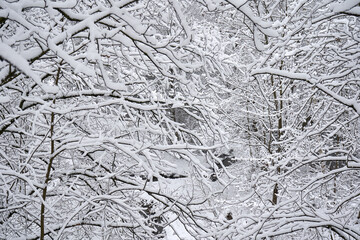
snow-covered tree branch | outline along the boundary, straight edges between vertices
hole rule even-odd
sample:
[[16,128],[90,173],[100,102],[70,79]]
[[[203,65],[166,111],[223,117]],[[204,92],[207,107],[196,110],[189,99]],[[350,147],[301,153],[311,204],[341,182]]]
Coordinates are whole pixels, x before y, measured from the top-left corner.
[[[211,107],[204,103],[209,96],[201,85],[195,72],[204,67],[198,55],[184,48],[192,37],[191,29],[183,15],[181,3],[176,1],[68,1],[64,2],[42,1],[1,1],[0,6],[1,28],[0,57],[1,101],[1,154],[0,176],[2,216],[0,238],[55,239],[103,237],[107,239],[119,236],[124,239],[141,239],[161,236],[176,226],[193,235],[206,232],[202,215],[196,206],[207,200],[206,185],[201,187],[210,173],[211,151],[218,140],[219,132]],[[189,189],[196,189],[196,195]]]
[[359,33],[360,1],[348,0],[237,0],[151,0],[137,1],[127,0],[15,1],[3,0],[0,4],[0,238],[11,239],[291,239],[360,239],[360,135],[359,131],[360,97],[360,37]]

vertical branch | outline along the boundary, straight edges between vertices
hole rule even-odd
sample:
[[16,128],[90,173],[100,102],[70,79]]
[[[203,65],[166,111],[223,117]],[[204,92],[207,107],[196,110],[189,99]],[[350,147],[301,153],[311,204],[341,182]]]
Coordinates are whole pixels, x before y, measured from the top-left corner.
[[[54,131],[55,113],[53,112],[51,113],[50,126],[50,157],[46,172],[45,181],[45,186],[43,190],[42,197],[43,200],[41,205],[40,222],[40,239],[43,240],[45,235],[45,206],[44,204],[46,200],[47,192],[47,186],[50,180],[50,175],[53,162],[54,158],[55,158],[54,154],[55,150]],[[60,74],[60,68],[59,66],[57,73],[55,81],[55,84],[57,87]],[[52,102],[54,105],[56,101],[56,100],[55,96]]]
[[252,135],[251,137],[251,130],[250,125],[254,124],[254,120],[251,121],[250,119],[249,112],[250,111],[249,107],[250,103],[248,99],[247,101],[246,110],[247,110],[246,117],[247,115],[247,119],[248,125],[247,123],[248,136],[249,152],[250,158],[254,157],[253,156],[252,152],[251,139]]

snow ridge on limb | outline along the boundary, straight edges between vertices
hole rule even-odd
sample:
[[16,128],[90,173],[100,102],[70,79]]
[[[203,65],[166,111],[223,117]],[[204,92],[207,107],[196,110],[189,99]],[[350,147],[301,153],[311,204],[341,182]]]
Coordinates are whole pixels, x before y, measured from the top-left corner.
[[295,80],[302,80],[307,82],[314,86],[315,86],[328,95],[340,103],[353,109],[359,116],[360,114],[360,103],[358,99],[360,93],[351,99],[344,97],[333,91],[332,91],[323,84],[322,84],[310,75],[306,73],[301,73],[291,72],[284,70],[274,69],[267,67],[269,68],[261,68],[253,70],[252,69],[251,75],[254,76],[260,74],[267,74],[279,76],[284,77]]
[[14,66],[22,72],[29,77],[46,93],[56,94],[59,90],[58,87],[49,85],[42,83],[41,79],[40,78],[36,73],[32,71],[30,66],[26,59],[25,59],[19,54],[6,44],[2,42],[0,42],[0,58],[6,61],[10,64]]

